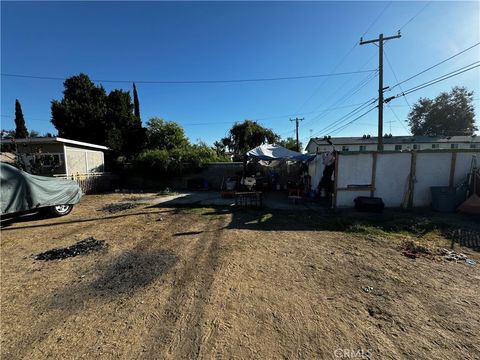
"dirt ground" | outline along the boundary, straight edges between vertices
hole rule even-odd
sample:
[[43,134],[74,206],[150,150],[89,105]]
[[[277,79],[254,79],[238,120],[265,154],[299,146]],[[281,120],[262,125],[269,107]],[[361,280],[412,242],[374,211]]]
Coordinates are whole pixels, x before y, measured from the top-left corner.
[[[445,260],[437,253],[441,247],[450,247],[457,233],[478,240],[479,228],[474,219],[457,216],[433,218],[429,215],[412,215],[387,212],[382,215],[366,215],[349,212],[339,214],[258,210],[232,210],[225,208],[169,208],[167,204],[154,206],[155,194],[109,194],[85,196],[71,214],[63,218],[45,219],[36,218],[2,223],[1,240],[1,359],[79,358],[112,359],[208,359],[212,358],[265,359],[321,359],[354,358],[393,359],[480,359],[480,252],[455,244],[455,248],[478,262],[475,266]],[[34,255],[54,248],[68,246],[88,237],[106,241],[108,247],[100,252],[54,261],[35,260]],[[425,252],[415,259],[404,257],[401,251],[407,241]],[[105,205],[132,201],[136,207],[120,207],[120,211],[105,211]]]

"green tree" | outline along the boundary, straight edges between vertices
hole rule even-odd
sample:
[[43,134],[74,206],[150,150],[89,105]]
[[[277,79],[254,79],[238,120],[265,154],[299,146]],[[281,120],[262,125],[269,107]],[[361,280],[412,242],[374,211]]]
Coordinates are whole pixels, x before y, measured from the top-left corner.
[[175,122],[169,121],[156,117],[153,117],[147,123],[147,127],[146,131],[147,137],[147,148],[152,149],[171,150],[177,148],[183,148],[189,145],[189,141],[184,132],[183,128]]
[[15,132],[15,138],[27,138],[28,136],[28,130],[27,130],[22,110],[21,105],[18,99],[16,99],[15,104],[15,123],[16,127]]
[[[289,137],[285,139],[283,139],[278,141],[277,144],[286,148],[293,151],[296,151],[296,141],[293,137]],[[301,152],[303,148],[303,146],[301,142],[299,140],[299,151]]]
[[134,114],[137,119],[141,121],[140,114],[140,109],[138,96],[136,86],[134,82],[133,85],[133,89],[134,107]]
[[106,101],[105,128],[106,134],[106,145],[119,154],[128,156],[136,154],[143,148],[144,142],[144,130],[139,119],[133,113],[133,106],[129,92],[121,90],[113,90],[108,94]]
[[246,120],[241,123],[235,123],[233,127],[229,130],[229,135],[221,140],[221,143],[227,147],[237,155],[237,157],[242,155],[249,150],[263,144],[270,143],[275,143],[281,138],[270,129],[263,127],[256,122],[251,120]]
[[59,101],[53,100],[51,105],[52,119],[52,123],[58,131],[59,136],[102,145],[106,143],[107,134],[105,123],[105,115],[107,110],[106,101],[107,96],[105,90],[102,86],[96,86],[89,78],[86,74],[81,74],[68,78],[64,83],[63,99]]
[[471,135],[478,129],[475,125],[475,118],[473,102],[473,91],[469,92],[465,87],[453,87],[450,93],[443,92],[434,99],[422,98],[414,105],[408,116],[408,123],[413,135],[424,135],[428,136],[445,135]]

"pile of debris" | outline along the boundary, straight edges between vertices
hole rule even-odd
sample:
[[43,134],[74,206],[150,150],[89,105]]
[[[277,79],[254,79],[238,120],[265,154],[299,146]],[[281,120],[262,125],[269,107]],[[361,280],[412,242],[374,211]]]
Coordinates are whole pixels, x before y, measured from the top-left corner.
[[117,203],[105,205],[101,210],[107,212],[111,213],[115,213],[123,211],[134,208],[140,205],[130,202],[126,202],[128,203]]
[[449,250],[445,248],[441,248],[440,252],[444,259],[451,261],[460,262],[464,262],[469,265],[474,266],[476,263],[476,261],[468,258],[467,255],[466,255],[462,253],[458,253],[453,250]]
[[403,249],[402,254],[407,257],[414,259],[421,255],[422,254],[426,255],[430,255],[432,252],[430,249],[417,243],[413,241],[407,241],[405,242],[404,242],[402,247]]
[[42,260],[49,261],[54,260],[63,259],[93,252],[99,251],[106,248],[106,243],[102,240],[97,240],[91,236],[68,247],[62,248],[53,249],[39,254],[35,256],[35,260]]

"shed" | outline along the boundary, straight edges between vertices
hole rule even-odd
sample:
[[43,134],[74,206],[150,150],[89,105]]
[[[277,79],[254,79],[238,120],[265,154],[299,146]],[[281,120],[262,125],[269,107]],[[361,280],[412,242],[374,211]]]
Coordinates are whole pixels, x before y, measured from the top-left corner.
[[41,175],[81,175],[100,174],[105,171],[105,160],[104,153],[109,147],[58,137],[41,137],[37,138],[11,139],[2,139],[2,146],[9,146],[11,151],[15,152],[25,166],[28,172],[35,172]]

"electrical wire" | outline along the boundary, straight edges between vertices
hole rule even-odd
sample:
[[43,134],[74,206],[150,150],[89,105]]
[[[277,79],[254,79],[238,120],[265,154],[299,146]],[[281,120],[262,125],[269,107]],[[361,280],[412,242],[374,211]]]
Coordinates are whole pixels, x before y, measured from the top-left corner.
[[[204,84],[227,83],[261,82],[304,79],[325,77],[349,75],[363,73],[373,72],[377,71],[373,69],[371,70],[363,70],[334,73],[309,75],[261,78],[241,79],[213,80],[157,80],[119,80],[97,79],[90,79],[95,82],[108,83],[130,83],[134,82],[138,84]],[[38,76],[18,74],[1,73],[1,76],[8,77],[13,77],[34,79],[43,80],[52,80],[63,81],[67,80],[66,78],[54,77]]]
[[363,103],[358,107],[346,114],[341,117],[337,120],[333,122],[329,125],[314,133],[311,135],[317,135],[326,131],[337,125],[339,125],[367,107],[377,101],[377,99],[369,99]]
[[[345,95],[319,114],[315,116],[305,123],[305,125],[312,123],[313,121],[317,121],[320,120],[326,116],[334,109],[338,109],[335,106],[340,104],[344,102],[353,96],[357,93],[363,88],[372,80],[379,74],[375,73],[373,77],[368,77],[352,88]],[[359,105],[363,105],[366,103],[364,102]],[[370,100],[365,101],[369,102]]]
[[[283,118],[290,116],[301,115],[315,113],[315,110],[310,112],[306,112],[298,114],[291,114],[277,115],[265,117],[254,117],[250,119],[256,121],[262,121],[274,119]],[[182,126],[196,126],[205,125],[228,124],[233,124],[239,121],[227,121],[223,122],[214,122],[192,123],[181,123]],[[42,118],[31,117],[27,117],[27,121],[31,121],[52,122],[49,120]],[[331,109],[331,111],[361,105],[360,103],[355,103],[357,104],[352,104],[341,106]],[[1,114],[0,116],[6,118],[14,119],[16,115],[10,114]]]
[[376,106],[375,106],[370,109],[357,117],[348,123],[337,129],[329,133],[330,135],[334,135],[343,130],[358,120],[372,111],[378,107]]
[[[399,81],[393,68],[393,67],[390,62],[384,47],[383,51],[385,58],[387,61],[387,63],[394,76],[396,82],[399,83]],[[409,108],[411,109],[411,106],[407,99],[405,95],[404,94],[403,98]],[[399,87],[402,92],[404,91],[400,84]]]
[[[342,58],[336,65],[333,69],[332,72],[337,70],[354,50],[360,44],[356,41],[350,49]],[[376,23],[391,4],[390,1],[380,12],[374,20],[372,21],[363,34],[362,37],[366,35],[368,32]],[[302,104],[298,109],[297,112],[305,106],[318,92],[325,84],[328,80],[328,78],[323,81],[320,84],[306,100]],[[359,69],[361,70],[366,64]],[[371,59],[366,62],[369,63]]]
[[403,25],[399,28],[399,31],[403,30],[408,24],[409,24],[425,10],[431,3],[431,1],[424,6],[413,16]]
[[438,77],[431,80],[415,86],[409,89],[404,92],[398,94],[392,98],[397,98],[401,96],[407,95],[411,93],[422,89],[432,85],[463,73],[474,69],[480,66],[480,61],[475,62],[468,65]]
[[480,42],[477,42],[477,43],[441,61],[440,62],[433,65],[410,77],[400,82],[398,82],[387,90],[391,91],[398,86],[430,70],[454,58],[470,50],[479,45],[480,45]]
[[407,132],[408,133],[410,134],[410,131],[400,119],[397,115],[396,113],[390,105],[391,104],[387,104],[388,107],[394,116],[397,120]]

